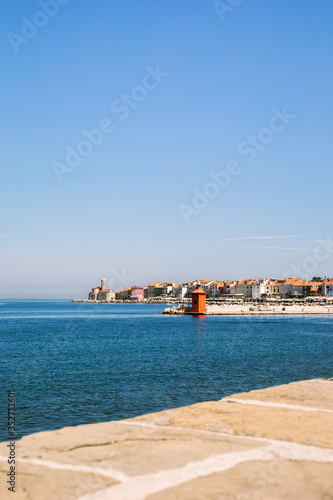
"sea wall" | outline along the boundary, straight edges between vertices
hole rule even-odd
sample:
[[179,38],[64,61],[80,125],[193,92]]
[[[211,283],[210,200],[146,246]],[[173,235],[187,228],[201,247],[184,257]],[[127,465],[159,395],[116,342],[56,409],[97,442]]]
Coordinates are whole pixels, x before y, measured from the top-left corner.
[[[274,304],[266,305],[256,305],[244,303],[245,304],[207,304],[206,309],[206,315],[225,315],[229,316],[234,315],[238,316],[249,315],[304,315],[308,314],[317,315],[328,315],[333,314],[333,305],[325,305],[307,304],[293,305],[295,304],[285,305]],[[191,307],[186,305],[180,305],[166,308],[163,312],[165,314],[178,314],[182,315],[187,314],[191,314]]]

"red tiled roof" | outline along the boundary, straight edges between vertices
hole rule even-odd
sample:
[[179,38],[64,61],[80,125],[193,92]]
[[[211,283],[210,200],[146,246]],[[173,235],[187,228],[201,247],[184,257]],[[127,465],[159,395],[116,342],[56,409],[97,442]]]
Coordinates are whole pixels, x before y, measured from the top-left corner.
[[314,283],[303,280],[301,280],[296,282],[292,285],[297,286],[313,286],[313,284]]
[[206,294],[206,293],[202,288],[200,285],[199,287],[195,289],[192,293],[192,294],[196,293],[201,294]]

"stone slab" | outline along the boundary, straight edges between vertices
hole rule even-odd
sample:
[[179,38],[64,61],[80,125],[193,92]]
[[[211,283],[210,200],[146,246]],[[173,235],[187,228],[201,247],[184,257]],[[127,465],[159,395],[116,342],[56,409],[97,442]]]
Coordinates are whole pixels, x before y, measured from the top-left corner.
[[7,490],[7,443],[0,443],[0,498],[20,500],[147,500],[159,500],[234,499],[238,500],[267,499],[333,499],[333,380],[317,379],[233,395],[223,399],[142,416],[127,420],[71,427],[30,435],[17,442],[17,482],[15,496]]

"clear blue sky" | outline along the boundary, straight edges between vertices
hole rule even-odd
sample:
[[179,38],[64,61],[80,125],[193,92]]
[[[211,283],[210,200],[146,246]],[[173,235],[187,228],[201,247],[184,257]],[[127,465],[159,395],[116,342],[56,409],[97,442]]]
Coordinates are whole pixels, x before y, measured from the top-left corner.
[[[42,14],[38,1],[14,0],[1,3],[1,134],[0,297],[81,298],[103,277],[116,289],[132,284],[146,284],[152,280],[235,279],[260,276],[279,277],[297,265],[307,270],[304,259],[312,258],[318,237],[328,238],[332,225],[332,41],[333,2],[326,0],[318,3],[301,0],[246,0],[219,17],[212,1],[196,0],[123,1],[64,0],[49,14]],[[95,129],[107,118],[108,130],[100,145],[82,147],[87,154],[73,170],[65,163],[66,147],[75,148],[85,138],[82,131]],[[232,159],[238,166],[228,185],[207,188],[211,172],[224,171]],[[333,275],[333,259],[331,251],[312,269],[308,273]],[[193,206],[194,190],[211,189],[215,197]],[[248,139],[259,136],[267,143],[249,152]],[[274,122],[274,132],[268,130],[276,112],[284,112],[294,117]],[[55,175],[54,163],[65,165],[67,172]],[[159,68],[162,77],[149,75]],[[131,95],[130,104],[119,103]],[[182,217],[185,204],[190,215]],[[248,241],[232,238],[257,237]],[[36,29],[26,21],[40,25]]]

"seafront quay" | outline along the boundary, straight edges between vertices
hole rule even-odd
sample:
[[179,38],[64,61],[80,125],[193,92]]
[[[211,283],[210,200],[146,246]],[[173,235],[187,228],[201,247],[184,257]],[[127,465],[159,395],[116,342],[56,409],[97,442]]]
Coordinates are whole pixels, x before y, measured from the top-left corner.
[[[306,301],[300,301],[296,304],[291,302],[280,304],[275,302],[260,304],[247,303],[247,302],[233,304],[228,302],[220,303],[215,302],[206,304],[205,311],[201,314],[210,315],[240,316],[244,315],[248,316],[255,315],[304,315],[308,314],[319,315],[328,315],[333,314],[333,302],[319,304],[317,303],[310,303]],[[192,306],[187,304],[188,303],[165,308],[162,314],[181,315],[192,314]]]
[[29,435],[17,442],[16,490],[14,495],[6,487],[8,468],[8,443],[0,443],[1,498],[21,500],[152,500],[255,500],[305,499],[318,500],[331,499],[333,490],[333,379],[316,379],[226,396],[220,400],[195,404],[191,406],[171,409],[130,419],[67,428]]

